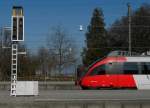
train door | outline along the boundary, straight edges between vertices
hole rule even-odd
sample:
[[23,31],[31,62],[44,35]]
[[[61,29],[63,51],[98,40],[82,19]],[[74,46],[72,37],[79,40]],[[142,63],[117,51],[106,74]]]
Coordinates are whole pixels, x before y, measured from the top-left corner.
[[146,63],[141,63],[140,67],[141,66],[140,72],[141,71],[139,75],[133,75],[134,79],[136,83],[137,88],[140,89],[150,89],[150,63],[148,62],[144,62]]
[[107,67],[106,70],[106,77],[108,81],[110,87],[115,88],[119,87],[118,86],[118,74],[120,74],[121,70],[121,63],[115,62],[111,62],[113,63],[109,63],[105,66]]
[[123,88],[135,88],[136,86],[133,75],[136,74],[140,73],[139,72],[139,67],[137,62],[126,62],[122,63],[122,74],[118,75],[118,87]]

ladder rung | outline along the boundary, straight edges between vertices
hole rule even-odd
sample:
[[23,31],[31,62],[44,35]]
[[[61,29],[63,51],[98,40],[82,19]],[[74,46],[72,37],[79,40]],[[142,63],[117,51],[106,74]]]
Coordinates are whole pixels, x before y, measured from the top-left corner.
[[17,44],[16,46],[14,43],[13,48],[17,48]]
[[13,79],[12,77],[12,82],[10,82],[16,84],[17,79]]
[[12,80],[12,82],[10,83],[16,84],[16,80]]
[[17,59],[17,57],[12,57],[12,59]]
[[17,68],[13,68],[12,66],[12,70],[17,70]]
[[11,69],[14,71],[16,71],[16,68]]
[[12,76],[16,76],[16,74],[12,74]]
[[13,88],[15,86],[16,88],[16,83],[12,82],[11,85]]
[[16,95],[16,90],[11,90],[11,95]]
[[11,86],[12,88],[16,87],[16,83],[13,83]]
[[15,55],[13,55],[12,58],[17,58],[17,56]]
[[13,71],[15,69],[17,69],[17,65],[12,65],[13,67],[12,66]]
[[16,81],[14,82],[14,81],[10,83],[13,83],[15,85],[16,85]]
[[17,66],[17,64],[15,63],[11,64],[14,66]]
[[14,66],[17,66],[17,64],[15,63],[11,64]]
[[16,74],[12,74],[12,76],[16,76]]
[[12,59],[12,61],[14,60],[18,61],[16,59]]
[[13,46],[12,49],[17,49],[17,46]]
[[17,53],[17,50],[13,50],[12,49],[13,53]]
[[17,49],[16,45],[15,48],[13,45],[12,49]]
[[15,80],[17,79],[16,76],[12,76],[12,79]]
[[10,91],[15,91],[15,93],[12,94],[16,94],[16,88],[15,89],[11,88],[12,90]]
[[12,57],[12,59],[17,59],[17,57]]
[[17,50],[17,48],[12,48],[12,50]]
[[13,91],[14,90],[16,89],[16,85],[12,85],[11,87]]
[[18,65],[16,63],[12,63],[12,67],[13,66],[17,65],[16,66]]
[[14,88],[12,89],[16,88],[16,85],[12,85],[11,88]]
[[17,58],[16,54],[15,57],[13,54],[12,59],[17,59]]
[[16,90],[11,90],[11,94],[14,95],[16,95]]
[[17,53],[13,54],[11,55],[17,55]]
[[16,88],[16,84],[14,84],[10,86],[13,88]]
[[16,77],[14,77],[16,78],[12,77],[13,80],[17,80]]

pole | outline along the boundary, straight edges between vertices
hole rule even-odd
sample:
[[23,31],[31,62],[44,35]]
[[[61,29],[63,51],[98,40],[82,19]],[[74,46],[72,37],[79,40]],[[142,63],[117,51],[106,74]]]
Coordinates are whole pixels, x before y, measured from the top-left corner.
[[129,43],[129,55],[131,56],[132,55],[131,51],[132,53],[131,44],[132,46],[131,39],[131,7],[130,3],[127,4],[128,8],[128,22],[129,26],[128,24],[129,28],[129,33],[128,31],[129,35],[129,41],[128,39]]

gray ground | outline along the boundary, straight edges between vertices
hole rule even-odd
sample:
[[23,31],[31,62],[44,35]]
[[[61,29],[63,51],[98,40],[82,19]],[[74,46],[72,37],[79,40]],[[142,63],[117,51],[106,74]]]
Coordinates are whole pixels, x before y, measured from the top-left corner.
[[0,108],[150,108],[150,90],[80,90],[80,87],[78,87],[74,86],[74,82],[39,82],[39,95],[37,96],[24,96],[14,97],[10,96],[10,82],[0,82]]
[[15,101],[24,102],[34,102],[32,101],[37,102],[45,102],[50,101],[48,102],[59,101],[124,101],[128,100],[135,101],[150,101],[150,90],[46,90],[40,91],[39,96],[31,96],[21,97],[23,96],[17,97],[11,97],[9,91],[2,91],[1,89],[0,94],[0,102],[17,102]]

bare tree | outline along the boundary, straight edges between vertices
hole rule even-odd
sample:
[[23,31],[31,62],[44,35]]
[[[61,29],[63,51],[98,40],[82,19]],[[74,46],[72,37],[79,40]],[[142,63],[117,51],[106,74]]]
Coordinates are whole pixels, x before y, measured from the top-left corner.
[[49,51],[46,47],[40,47],[38,51],[38,53],[37,57],[39,65],[38,63],[38,69],[39,73],[37,74],[43,75],[41,76],[45,77],[46,80],[46,77],[51,76],[51,71],[53,66],[54,68],[55,64],[55,62],[54,64],[55,59],[52,55],[51,57]]
[[59,75],[63,75],[64,74],[63,71],[64,69],[75,62],[75,57],[76,59],[75,54],[76,56],[75,45],[74,46],[73,41],[69,38],[69,34],[64,30],[64,28],[60,25],[57,26],[52,28],[50,34],[48,35],[47,44],[49,48],[50,53],[55,56],[56,59],[57,57],[56,61],[53,62],[57,63],[57,67],[58,69]]

